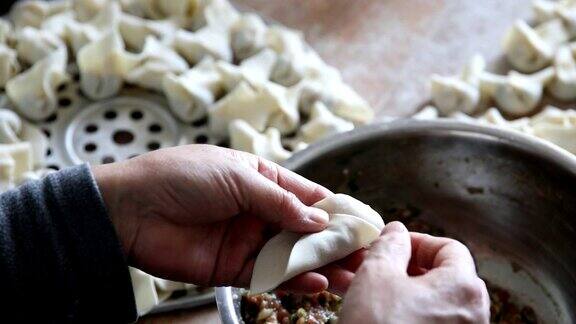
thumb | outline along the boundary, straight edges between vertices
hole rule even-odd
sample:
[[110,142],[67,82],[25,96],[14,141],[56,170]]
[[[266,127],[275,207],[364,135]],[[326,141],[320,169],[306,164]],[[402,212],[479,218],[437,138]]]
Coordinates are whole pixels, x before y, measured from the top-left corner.
[[245,177],[245,187],[240,190],[244,190],[245,210],[266,221],[277,224],[283,229],[296,232],[315,232],[323,230],[327,226],[329,219],[328,214],[323,210],[308,206],[301,202],[294,193],[284,189],[274,182],[259,173],[255,172],[251,177]]
[[366,260],[378,263],[381,270],[381,272],[389,274],[406,274],[411,256],[411,241],[409,233],[405,226],[399,222],[391,222],[386,225],[381,235],[370,247]]

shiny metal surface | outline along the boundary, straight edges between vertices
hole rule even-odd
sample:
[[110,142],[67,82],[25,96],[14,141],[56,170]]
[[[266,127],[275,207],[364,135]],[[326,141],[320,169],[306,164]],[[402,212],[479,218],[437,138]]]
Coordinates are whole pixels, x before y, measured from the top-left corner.
[[[516,299],[533,307],[543,323],[576,323],[576,157],[547,143],[519,134],[497,129],[446,121],[422,121],[404,120],[391,123],[368,126],[321,142],[298,154],[285,163],[287,167],[335,191],[345,191],[384,213],[389,209],[409,207],[420,210],[422,219],[441,227],[467,244],[474,253],[480,273],[486,279],[509,290]],[[233,288],[219,288],[216,293],[217,302],[224,323],[238,323],[238,309],[237,290]]]

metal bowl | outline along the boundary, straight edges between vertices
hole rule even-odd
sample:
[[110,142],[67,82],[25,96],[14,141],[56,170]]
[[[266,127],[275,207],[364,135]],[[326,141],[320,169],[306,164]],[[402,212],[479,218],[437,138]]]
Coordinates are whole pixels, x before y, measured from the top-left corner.
[[[424,121],[404,120],[396,122],[369,126],[323,141],[296,155],[285,163],[286,167],[335,191],[346,191],[380,211],[408,207],[420,210],[422,219],[441,228],[465,242],[474,254],[480,274],[494,284],[506,288],[517,301],[533,307],[541,323],[576,323],[576,158],[567,152],[540,140],[504,130],[446,121]],[[239,323],[239,291],[233,287],[217,288],[216,298],[223,323]]]

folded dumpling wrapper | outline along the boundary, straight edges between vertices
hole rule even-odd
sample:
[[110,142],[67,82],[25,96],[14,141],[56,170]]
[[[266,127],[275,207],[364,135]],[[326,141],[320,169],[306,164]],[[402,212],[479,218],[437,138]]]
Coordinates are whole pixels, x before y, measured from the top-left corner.
[[259,294],[273,289],[282,283],[302,273],[316,269],[343,258],[360,249],[368,246],[379,237],[380,233],[384,226],[381,216],[369,206],[345,194],[337,194],[327,197],[312,206],[326,211],[329,215],[329,223],[327,228],[320,232],[309,234],[302,234],[283,231],[269,240],[262,249],[257,257],[252,276],[250,288],[251,294]]

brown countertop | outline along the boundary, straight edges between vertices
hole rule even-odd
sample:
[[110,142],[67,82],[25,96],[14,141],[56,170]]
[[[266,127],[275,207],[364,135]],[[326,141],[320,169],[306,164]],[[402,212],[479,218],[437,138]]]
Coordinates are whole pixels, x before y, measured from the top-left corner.
[[[378,115],[406,115],[415,111],[419,105],[427,99],[426,84],[431,73],[448,74],[455,73],[476,53],[482,54],[489,60],[495,60],[501,53],[500,47],[502,36],[515,19],[529,16],[531,0],[485,0],[481,1],[443,0],[274,0],[233,0],[240,8],[253,11],[287,26],[302,30],[307,40],[327,62],[341,70],[345,80],[373,105]],[[148,317],[140,320],[140,323],[219,323],[215,305],[203,308]]]

